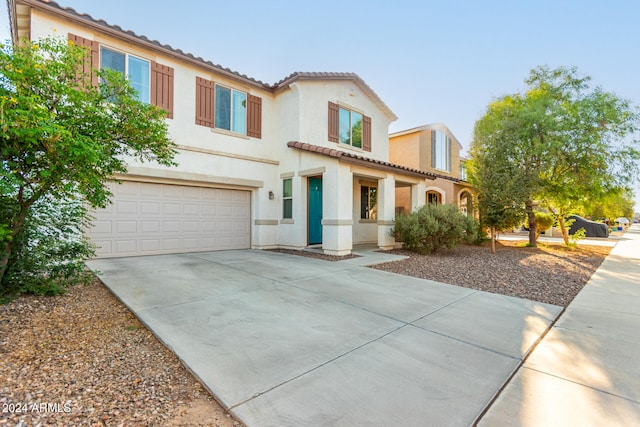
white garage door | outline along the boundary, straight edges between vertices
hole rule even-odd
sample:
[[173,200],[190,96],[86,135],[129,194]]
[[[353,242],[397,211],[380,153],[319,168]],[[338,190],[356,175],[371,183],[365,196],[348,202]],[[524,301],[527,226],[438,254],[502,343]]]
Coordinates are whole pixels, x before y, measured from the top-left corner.
[[250,191],[124,181],[119,185],[115,183],[112,187],[113,196],[111,205],[96,212],[92,228],[87,231],[88,238],[98,246],[97,253],[98,257],[112,257],[236,249],[250,248]]

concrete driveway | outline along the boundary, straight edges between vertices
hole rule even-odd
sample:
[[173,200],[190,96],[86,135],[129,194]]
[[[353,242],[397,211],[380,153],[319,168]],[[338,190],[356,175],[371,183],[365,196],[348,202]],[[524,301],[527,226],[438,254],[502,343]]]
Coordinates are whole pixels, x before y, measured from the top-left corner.
[[263,251],[245,250],[98,260],[87,263],[98,272],[104,283],[179,357],[226,407],[248,426],[463,425],[472,425],[559,313],[560,307],[393,274],[362,267],[367,259],[333,262]]

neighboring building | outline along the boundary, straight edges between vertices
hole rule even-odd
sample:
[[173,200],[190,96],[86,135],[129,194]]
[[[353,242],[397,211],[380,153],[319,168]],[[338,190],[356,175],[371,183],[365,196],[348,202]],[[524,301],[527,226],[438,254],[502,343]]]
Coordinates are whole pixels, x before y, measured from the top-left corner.
[[363,80],[351,73],[295,73],[272,85],[251,78],[176,49],[45,0],[8,0],[13,39],[64,36],[74,43],[89,47],[92,67],[110,67],[126,73],[143,101],[158,105],[168,111],[169,133],[178,146],[177,167],[168,168],[148,163],[130,162],[127,174],[117,177],[123,185],[113,185],[114,202],[108,209],[97,211],[94,226],[86,233],[99,247],[98,256],[107,257],[246,248],[305,247],[318,244],[328,254],[347,255],[356,243],[375,243],[382,248],[393,248],[394,241],[389,232],[393,225],[396,188],[405,188],[412,206],[421,206],[425,200],[425,184],[436,177],[415,166],[400,166],[389,161],[388,126],[397,117]]
[[[425,180],[425,203],[445,204],[456,204],[461,211],[474,216],[473,203],[473,193],[470,185],[466,180],[466,174],[465,159],[460,156],[462,146],[449,129],[443,124],[431,124],[393,133],[389,137],[390,156],[389,160],[394,163],[428,172],[436,176],[435,180]],[[396,212],[410,212],[416,209],[414,199],[406,188],[399,187],[396,191]]]

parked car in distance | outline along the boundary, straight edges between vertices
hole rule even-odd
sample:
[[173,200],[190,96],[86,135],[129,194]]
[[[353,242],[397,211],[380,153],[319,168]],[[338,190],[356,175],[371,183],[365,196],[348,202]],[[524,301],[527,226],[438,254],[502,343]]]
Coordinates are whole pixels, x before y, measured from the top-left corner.
[[618,225],[619,229],[622,227],[625,229],[629,227],[630,226],[630,222],[628,218],[624,217],[619,217],[615,219],[615,223]]
[[569,234],[573,234],[582,228],[584,228],[586,232],[586,237],[609,237],[609,229],[606,224],[589,220],[577,215],[570,215],[567,220],[575,219],[569,230]]

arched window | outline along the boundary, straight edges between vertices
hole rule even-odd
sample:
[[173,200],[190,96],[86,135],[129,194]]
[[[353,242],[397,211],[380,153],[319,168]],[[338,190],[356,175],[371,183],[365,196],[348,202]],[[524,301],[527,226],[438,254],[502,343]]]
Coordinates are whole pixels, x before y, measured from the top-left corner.
[[426,194],[426,200],[428,204],[441,204],[442,202],[442,197],[440,193],[435,191],[428,191]]

